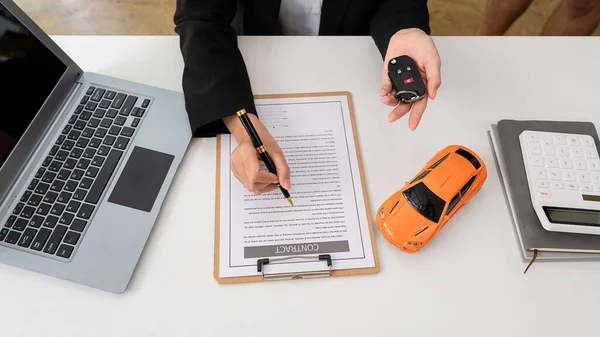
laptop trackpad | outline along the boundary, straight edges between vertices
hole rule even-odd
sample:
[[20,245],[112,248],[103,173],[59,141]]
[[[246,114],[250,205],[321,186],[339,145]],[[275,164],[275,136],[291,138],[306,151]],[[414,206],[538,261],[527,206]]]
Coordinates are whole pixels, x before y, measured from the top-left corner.
[[108,200],[110,202],[147,212],[151,211],[157,196],[172,163],[174,156],[167,154],[140,147],[135,147],[132,152]]

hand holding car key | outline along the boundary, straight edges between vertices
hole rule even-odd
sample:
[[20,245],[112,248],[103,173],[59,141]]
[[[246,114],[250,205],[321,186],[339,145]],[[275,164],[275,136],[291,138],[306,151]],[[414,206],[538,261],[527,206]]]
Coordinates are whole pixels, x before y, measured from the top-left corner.
[[388,74],[394,90],[399,101],[408,104],[423,99],[426,92],[425,84],[415,61],[407,55],[404,55],[390,59],[388,66]]
[[391,37],[386,50],[381,74],[382,84],[379,93],[381,103],[393,107],[387,118],[389,122],[394,122],[408,114],[408,126],[411,130],[415,130],[419,124],[430,99],[434,99],[441,84],[441,60],[431,37],[422,30],[415,28],[401,29]]

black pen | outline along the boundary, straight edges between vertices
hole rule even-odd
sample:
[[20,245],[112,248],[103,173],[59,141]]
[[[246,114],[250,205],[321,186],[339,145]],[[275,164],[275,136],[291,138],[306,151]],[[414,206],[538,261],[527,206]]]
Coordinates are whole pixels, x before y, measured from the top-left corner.
[[[269,155],[259,136],[249,118],[245,109],[243,109],[239,111],[238,110],[237,114],[249,136],[256,150],[267,167],[270,172],[277,175],[276,168]],[[292,198],[287,190],[278,183],[278,186],[284,196],[293,207]]]

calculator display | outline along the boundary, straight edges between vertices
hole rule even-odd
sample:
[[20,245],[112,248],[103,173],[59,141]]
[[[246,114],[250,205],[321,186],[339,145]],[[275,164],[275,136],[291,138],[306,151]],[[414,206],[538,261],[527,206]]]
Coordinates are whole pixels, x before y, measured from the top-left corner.
[[550,222],[555,223],[560,223],[581,225],[596,226],[600,226],[600,211],[593,210],[573,209],[564,208],[548,207],[544,207],[545,212]]

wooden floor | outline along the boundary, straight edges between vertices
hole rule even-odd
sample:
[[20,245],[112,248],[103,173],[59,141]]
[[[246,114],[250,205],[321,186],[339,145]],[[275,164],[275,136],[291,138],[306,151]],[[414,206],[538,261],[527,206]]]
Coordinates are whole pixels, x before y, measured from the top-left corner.
[[[44,30],[53,35],[174,35],[173,15],[176,0],[15,0]],[[476,35],[485,5],[486,0],[428,0],[431,18],[432,35]],[[513,26],[506,35],[539,35],[546,20],[552,12],[559,0],[535,0],[528,10]],[[600,35],[600,26],[593,34]]]

